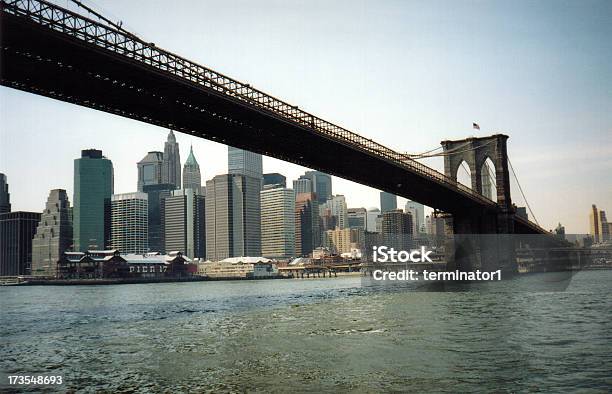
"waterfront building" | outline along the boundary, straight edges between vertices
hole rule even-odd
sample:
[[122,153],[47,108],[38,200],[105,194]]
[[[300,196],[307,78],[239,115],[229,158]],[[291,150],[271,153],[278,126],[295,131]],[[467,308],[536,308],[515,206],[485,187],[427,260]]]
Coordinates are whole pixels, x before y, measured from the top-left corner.
[[206,237],[205,233],[206,225],[205,214],[206,210],[205,197],[197,193],[192,189],[180,189],[172,192],[172,195],[164,199],[164,220],[165,242],[165,249],[167,253],[174,251],[180,251],[184,252],[186,256],[193,258],[200,258],[206,256]]
[[18,211],[12,212],[0,213],[0,276],[12,276],[29,274],[32,257],[32,240],[41,216],[41,213],[31,212]]
[[179,252],[175,252],[165,255],[158,253],[132,254],[120,254],[119,250],[114,250],[75,252],[65,252],[58,263],[58,271],[57,278],[62,279],[99,279],[154,278],[192,276],[196,271],[196,264],[190,264],[190,260]]
[[143,186],[143,192],[147,194],[148,218],[148,247],[151,252],[158,252],[165,253],[164,215],[164,199],[170,196],[174,189],[174,185],[168,184],[159,184],[155,185],[147,185]]
[[191,146],[189,155],[184,165],[183,170],[183,189],[192,189],[198,194],[203,194],[202,189],[201,174],[199,165],[193,153],[193,149]]
[[32,256],[31,275],[56,276],[57,272],[57,264],[63,253],[71,248],[73,239],[72,213],[68,196],[66,191],[62,189],[55,189],[50,191],[45,208],[43,211],[34,236],[32,240]]
[[409,250],[411,246],[413,224],[413,219],[411,213],[405,213],[400,209],[396,209],[383,213],[382,218],[382,228],[383,242],[385,246],[392,247],[398,250]]
[[366,232],[367,228],[367,212],[365,208],[351,208],[347,210],[348,226],[350,228],[356,228],[361,229]]
[[74,160],[74,194],[73,225],[74,251],[84,251],[90,249],[104,249],[110,245],[111,221],[111,204],[110,200],[113,193],[113,166],[111,161],[102,155],[102,150],[90,149],[81,151],[81,158]]
[[266,173],[268,174],[263,174],[263,184],[264,186],[269,185],[280,185],[285,188],[286,186],[286,177],[279,173]]
[[6,213],[11,211],[10,197],[9,188],[6,175],[0,172],[0,213]]
[[415,201],[408,200],[405,205],[405,212],[408,212],[412,214],[413,220],[414,234],[422,233],[426,232],[425,228],[425,224],[424,205]]
[[144,186],[162,184],[162,176],[163,154],[162,152],[154,151],[150,151],[141,161],[137,162],[138,174],[137,190],[142,192]]
[[331,215],[337,217],[337,227],[343,229],[348,227],[348,211],[345,196],[341,195],[336,195],[328,199],[324,204],[320,206],[320,213],[324,215],[327,208],[331,213]]
[[295,197],[295,256],[309,256],[315,248],[321,244],[318,202],[314,193],[297,193]]
[[263,175],[262,156],[256,153],[234,147],[228,146],[228,173],[231,174],[244,175],[263,181]]
[[294,257],[296,252],[296,238],[295,233],[296,229],[295,216],[295,195],[293,190],[282,187],[283,186],[279,184],[264,186],[264,190],[260,191],[261,205],[261,253],[263,257],[278,259],[283,259]]
[[261,179],[239,174],[224,174],[216,176],[206,183],[207,194],[206,211],[206,243],[207,259],[216,261],[230,257],[245,256],[261,256],[261,208],[260,201]]
[[300,177],[299,179],[293,181],[293,189],[296,195],[299,194],[304,194],[304,193],[308,194],[313,193],[312,181],[309,179]]
[[136,193],[114,194],[111,198],[111,247],[118,250],[123,253],[129,253],[142,254],[149,251],[148,238],[148,194],[141,192]]
[[180,158],[179,145],[176,141],[176,137],[171,129],[166,140],[164,147],[162,166],[162,181],[161,183],[174,185],[175,189],[181,189],[181,162]]
[[377,229],[377,219],[381,214],[380,209],[375,207],[373,207],[368,209],[367,214],[367,218],[366,222],[367,230],[368,232],[373,233],[378,232]]
[[299,191],[302,192],[312,192],[316,194],[319,205],[323,204],[332,197],[332,179],[330,175],[319,171],[307,171],[304,175],[300,176],[300,179],[308,179],[311,181],[311,185],[312,189],[309,191]]
[[397,208],[397,196],[393,194],[384,191],[380,191],[380,199],[381,213],[383,214],[389,211],[396,210]]
[[233,278],[237,279],[258,278],[266,278],[277,277],[279,273],[277,267],[271,260],[260,257],[236,257],[217,262],[202,262],[197,264],[197,275],[213,278]]

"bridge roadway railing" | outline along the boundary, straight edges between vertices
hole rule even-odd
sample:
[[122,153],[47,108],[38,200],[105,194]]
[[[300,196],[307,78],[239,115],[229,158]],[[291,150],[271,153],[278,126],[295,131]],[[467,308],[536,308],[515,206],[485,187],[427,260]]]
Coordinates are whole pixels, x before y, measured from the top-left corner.
[[2,11],[25,18],[56,31],[69,35],[86,42],[138,61],[157,69],[174,75],[222,95],[281,119],[295,123],[344,144],[392,162],[420,175],[452,189],[486,206],[494,206],[495,202],[437,171],[416,161],[405,155],[320,118],[245,84],[165,50],[158,48],[152,43],[147,43],[132,33],[103,24],[51,3],[41,0],[1,0]]

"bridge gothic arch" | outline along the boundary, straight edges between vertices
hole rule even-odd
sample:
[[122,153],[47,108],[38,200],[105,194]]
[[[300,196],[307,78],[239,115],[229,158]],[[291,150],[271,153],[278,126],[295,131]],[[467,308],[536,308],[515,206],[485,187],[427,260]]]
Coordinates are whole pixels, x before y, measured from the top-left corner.
[[[445,175],[458,182],[457,175],[463,161],[470,167],[471,189],[489,198],[493,196],[485,194],[489,186],[495,185],[495,196],[491,199],[497,202],[501,208],[509,211],[512,207],[509,178],[507,154],[507,135],[497,134],[487,137],[471,137],[466,139],[453,141],[447,140],[441,142],[443,149]],[[492,185],[483,184],[483,178],[488,177],[486,170],[487,159],[493,164],[494,177],[488,178]]]

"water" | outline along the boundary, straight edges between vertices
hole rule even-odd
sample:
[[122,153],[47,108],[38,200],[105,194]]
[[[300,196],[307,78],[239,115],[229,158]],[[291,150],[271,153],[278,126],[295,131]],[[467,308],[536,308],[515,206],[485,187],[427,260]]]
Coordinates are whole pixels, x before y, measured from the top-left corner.
[[565,292],[548,291],[547,284],[558,282],[556,274],[529,275],[498,283],[453,285],[453,292],[423,291],[415,291],[407,285],[363,287],[360,277],[313,280],[283,280],[152,284],[76,287],[0,287],[1,324],[0,377],[5,385],[5,374],[62,374],[67,383],[59,389],[87,391],[185,392],[217,391],[316,392],[343,391],[368,392],[391,391],[442,392],[490,391],[503,392],[545,391],[550,392],[584,391],[605,392],[612,390],[612,271],[585,271],[573,276]]

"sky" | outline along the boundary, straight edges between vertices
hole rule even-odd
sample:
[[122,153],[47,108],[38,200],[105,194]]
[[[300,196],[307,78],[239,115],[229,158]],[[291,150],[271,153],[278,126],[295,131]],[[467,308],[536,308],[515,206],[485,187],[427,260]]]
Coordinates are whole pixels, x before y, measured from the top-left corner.
[[[592,203],[612,213],[612,1],[322,1],[229,1],[82,0],[86,4],[147,41],[251,85],[314,114],[402,152],[418,153],[437,147],[442,140],[508,133],[508,153],[527,199],[539,223],[549,230],[561,222],[569,233],[588,233],[588,212]],[[42,211],[50,189],[62,188],[73,194],[73,162],[83,148],[98,148],[114,162],[116,194],[137,190],[137,162],[153,149],[162,151],[168,130],[132,120],[0,86],[0,172],[7,174],[13,210]],[[192,144],[205,181],[227,171],[227,147],[188,135],[176,134],[183,162]],[[334,176],[333,192],[345,195],[349,207],[379,207],[379,191]],[[290,182],[305,171],[303,167],[264,157],[264,172],[282,172]],[[512,186],[512,200],[519,206],[526,205],[514,182]],[[67,0],[53,0],[56,4],[86,13]],[[441,158],[424,162],[442,171]],[[481,130],[472,129],[472,122],[479,123]]]

